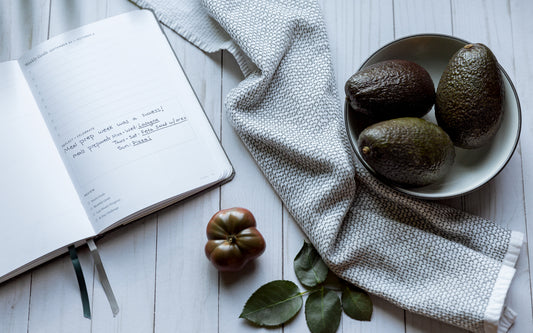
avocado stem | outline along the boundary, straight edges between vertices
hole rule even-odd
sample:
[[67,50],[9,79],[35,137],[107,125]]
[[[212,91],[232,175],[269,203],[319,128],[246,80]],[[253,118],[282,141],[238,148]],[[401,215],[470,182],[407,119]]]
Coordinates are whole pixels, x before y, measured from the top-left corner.
[[367,154],[370,153],[370,148],[368,146],[364,146],[362,149],[363,154]]
[[473,47],[473,44],[468,44],[464,46],[465,49],[469,49]]

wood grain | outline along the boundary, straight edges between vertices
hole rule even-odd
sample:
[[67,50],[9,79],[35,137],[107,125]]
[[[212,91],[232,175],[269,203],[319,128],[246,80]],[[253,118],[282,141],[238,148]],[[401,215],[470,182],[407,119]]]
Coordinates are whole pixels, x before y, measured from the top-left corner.
[[[302,245],[305,235],[283,205],[225,117],[224,98],[243,78],[236,63],[228,53],[205,54],[165,27],[166,34],[236,171],[235,179],[226,185],[175,205],[107,235],[96,242],[121,309],[114,319],[86,248],[79,249],[94,315],[92,320],[83,319],[78,288],[69,257],[63,256],[5,283],[0,286],[0,332],[308,332],[303,311],[280,329],[260,329],[238,318],[246,299],[262,284],[277,279],[297,281],[293,268],[293,260]],[[489,45],[512,79],[520,96],[523,114],[521,141],[516,152],[503,172],[481,189],[467,196],[449,200],[445,203],[494,220],[501,225],[524,232],[528,241],[533,239],[527,223],[533,210],[533,120],[528,111],[533,105],[533,47],[530,41],[533,31],[533,2],[520,0],[434,0],[320,0],[329,35],[339,100],[344,98],[344,82],[373,51],[396,38],[412,34],[433,32],[448,34]],[[0,61],[14,59],[39,42],[75,27],[137,8],[126,0],[7,0],[0,2]],[[242,205],[252,211],[267,242],[266,252],[241,273],[219,273],[204,256],[205,224],[218,209]],[[357,322],[343,315],[339,332],[412,332],[454,333],[462,330],[407,312],[373,296],[374,314],[371,322]],[[522,251],[507,302],[519,314],[511,332],[526,333],[533,331],[531,269],[528,262],[533,251],[526,245]]]

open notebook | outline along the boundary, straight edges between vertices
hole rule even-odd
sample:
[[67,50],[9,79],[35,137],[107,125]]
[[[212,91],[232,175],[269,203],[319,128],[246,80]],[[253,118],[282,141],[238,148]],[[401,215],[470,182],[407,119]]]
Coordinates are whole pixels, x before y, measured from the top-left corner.
[[0,154],[2,161],[0,176],[0,223],[3,236],[0,249],[0,282],[67,251],[69,245],[78,244],[123,224],[130,222],[209,187],[231,179],[233,169],[165,36],[152,12],[139,10],[102,20],[57,36],[35,47],[17,60],[0,63]]

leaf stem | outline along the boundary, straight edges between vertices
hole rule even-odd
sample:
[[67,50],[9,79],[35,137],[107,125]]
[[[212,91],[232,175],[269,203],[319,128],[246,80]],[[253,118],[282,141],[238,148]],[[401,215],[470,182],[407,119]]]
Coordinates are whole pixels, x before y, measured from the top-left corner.
[[305,295],[306,294],[311,294],[321,290],[323,287],[321,286],[317,288],[313,288],[300,293],[298,294],[301,296]]

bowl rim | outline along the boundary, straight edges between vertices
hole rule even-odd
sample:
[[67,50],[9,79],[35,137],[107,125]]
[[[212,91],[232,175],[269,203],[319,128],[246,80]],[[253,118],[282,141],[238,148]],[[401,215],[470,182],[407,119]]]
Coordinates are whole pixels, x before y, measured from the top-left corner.
[[[503,75],[504,75],[512,90],[517,109],[518,124],[516,136],[513,147],[505,158],[505,161],[499,169],[499,170],[481,184],[463,192],[446,195],[430,195],[414,192],[409,188],[404,188],[386,179],[374,171],[361,156],[356,144],[352,139],[348,118],[350,108],[349,101],[345,98],[344,109],[344,120],[346,133],[353,151],[363,166],[380,181],[389,187],[395,190],[416,198],[435,200],[446,199],[458,197],[474,192],[488,183],[498,175],[508,164],[517,148],[521,133],[522,123],[522,115],[520,102],[517,91],[510,77],[498,61],[498,67]],[[387,43],[380,47],[366,58],[357,71],[362,70],[377,53],[390,46],[396,44],[405,40],[423,37],[435,37],[448,39],[468,44],[472,43],[461,38],[449,35],[436,33],[423,33],[404,36]]]

